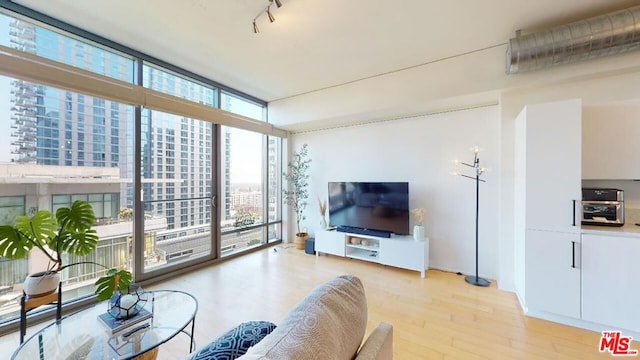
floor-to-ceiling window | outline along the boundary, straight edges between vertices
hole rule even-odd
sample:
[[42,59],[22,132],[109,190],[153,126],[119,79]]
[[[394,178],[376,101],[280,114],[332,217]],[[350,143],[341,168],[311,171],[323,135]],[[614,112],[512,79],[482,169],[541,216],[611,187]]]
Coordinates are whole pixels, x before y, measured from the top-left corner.
[[[153,240],[145,242],[144,253],[145,258],[144,269],[149,270],[162,266],[167,267],[188,260],[212,256],[212,249],[216,244],[212,229],[212,199],[215,190],[213,186],[215,163],[213,123],[159,111],[145,109],[142,113],[142,125],[141,130],[142,148],[143,208],[145,212],[145,233]],[[143,68],[143,86],[167,94],[208,106],[217,107],[218,93],[217,89],[179,75],[162,67],[145,64]],[[166,219],[166,228],[158,231],[151,228],[157,218]]]
[[[54,66],[43,84],[16,67],[2,70],[7,76],[0,77],[0,114],[6,121],[0,121],[0,175],[4,183],[0,190],[0,223],[11,224],[17,215],[31,214],[40,209],[55,210],[80,198],[92,204],[97,220],[95,226],[100,238],[97,250],[84,259],[68,258],[69,262],[88,260],[107,266],[134,269],[136,278],[145,279],[174,268],[241,252],[281,238],[281,198],[280,194],[282,131],[256,126],[253,120],[266,121],[266,104],[137,52],[107,41],[99,44],[98,37],[83,38],[70,27],[61,30],[7,12],[0,15],[0,42],[5,52],[16,51],[68,65],[60,68],[73,75],[73,67],[97,74],[84,78],[90,85],[67,81]],[[40,270],[34,259],[12,260],[0,258],[0,299],[10,299],[0,303],[0,324],[18,314],[15,299],[20,295],[20,285],[27,273]],[[93,293],[93,280],[102,274],[103,268],[87,264],[64,269],[63,275],[63,298],[68,299]],[[39,66],[35,74],[49,71],[46,66]],[[1,1],[1,6],[13,9],[13,4]],[[243,116],[252,126],[243,126]],[[241,116],[231,117],[224,113],[232,112]],[[138,95],[148,89],[143,98]]]
[[[212,253],[212,191],[212,170],[214,165],[212,155],[212,123],[157,111],[145,110],[142,117],[142,136],[143,140],[142,155],[142,201],[144,213],[144,228],[145,236],[150,236],[151,240],[144,243],[144,267],[145,271],[160,267],[170,266],[177,262],[203,257],[210,257]],[[158,221],[162,221],[162,228],[157,226]]]
[[[281,217],[280,200],[280,157],[281,140],[260,133],[223,126],[220,148],[224,172],[221,178],[222,203],[221,220],[221,242],[222,256],[267,243],[281,238],[280,221]],[[221,92],[221,109],[257,120],[265,120],[265,107],[225,92]]]

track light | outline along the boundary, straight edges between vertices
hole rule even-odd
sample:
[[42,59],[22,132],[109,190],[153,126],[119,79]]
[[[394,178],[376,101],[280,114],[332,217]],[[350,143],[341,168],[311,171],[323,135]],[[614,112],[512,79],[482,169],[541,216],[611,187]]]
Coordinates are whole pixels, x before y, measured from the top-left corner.
[[275,17],[273,15],[270,11],[270,7],[267,7],[267,11],[266,12],[270,22],[273,23],[275,21]]
[[258,27],[256,23],[257,20],[261,15],[266,14],[268,18],[270,23],[271,23],[275,22],[275,18],[273,14],[270,10],[271,5],[275,4],[276,7],[279,8],[283,5],[282,4],[281,0],[267,0],[269,1],[269,5],[268,5],[254,17],[253,22],[253,32],[255,33],[259,33],[259,31]]

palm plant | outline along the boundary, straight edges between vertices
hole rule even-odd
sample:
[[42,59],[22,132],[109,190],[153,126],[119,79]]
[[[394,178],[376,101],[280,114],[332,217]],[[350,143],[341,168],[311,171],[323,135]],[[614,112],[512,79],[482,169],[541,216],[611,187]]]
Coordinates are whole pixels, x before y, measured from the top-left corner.
[[[97,233],[92,227],[96,219],[91,205],[87,201],[77,200],[68,208],[59,208],[54,216],[49,210],[39,210],[32,216],[17,216],[14,226],[6,225],[0,226],[0,256],[12,259],[25,259],[34,248],[39,249],[49,260],[49,268],[43,274],[57,273],[70,266],[82,264],[92,264],[108,268],[103,265],[89,261],[65,264],[63,254],[67,253],[76,256],[85,256],[90,254],[96,249],[99,239]],[[110,269],[105,276],[99,279],[96,285],[103,284],[97,287],[96,292],[100,300],[108,299],[116,289],[126,289],[133,279],[131,273],[125,270]]]

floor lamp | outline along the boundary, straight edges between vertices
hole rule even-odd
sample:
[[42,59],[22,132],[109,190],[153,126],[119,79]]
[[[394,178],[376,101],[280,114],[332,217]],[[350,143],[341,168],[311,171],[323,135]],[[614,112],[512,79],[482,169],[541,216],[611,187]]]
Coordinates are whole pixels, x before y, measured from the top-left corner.
[[485,168],[480,167],[480,161],[478,155],[479,151],[479,147],[475,146],[472,149],[474,153],[474,159],[472,164],[456,161],[455,162],[474,169],[475,176],[470,176],[462,174],[455,174],[467,178],[475,180],[476,186],[476,201],[475,224],[475,276],[471,275],[465,277],[465,281],[470,284],[484,287],[489,286],[490,282],[487,280],[478,276],[478,245],[479,233],[478,229],[479,217],[479,182],[485,182],[485,180],[479,178],[484,173]]

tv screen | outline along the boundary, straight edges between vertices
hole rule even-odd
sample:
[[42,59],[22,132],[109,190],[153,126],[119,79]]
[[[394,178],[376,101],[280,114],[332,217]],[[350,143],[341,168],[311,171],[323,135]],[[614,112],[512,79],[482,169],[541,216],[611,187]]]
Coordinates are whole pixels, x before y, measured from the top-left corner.
[[408,182],[330,182],[328,186],[329,202],[329,212],[330,226],[344,226],[383,231],[403,235],[409,235],[409,209]]

